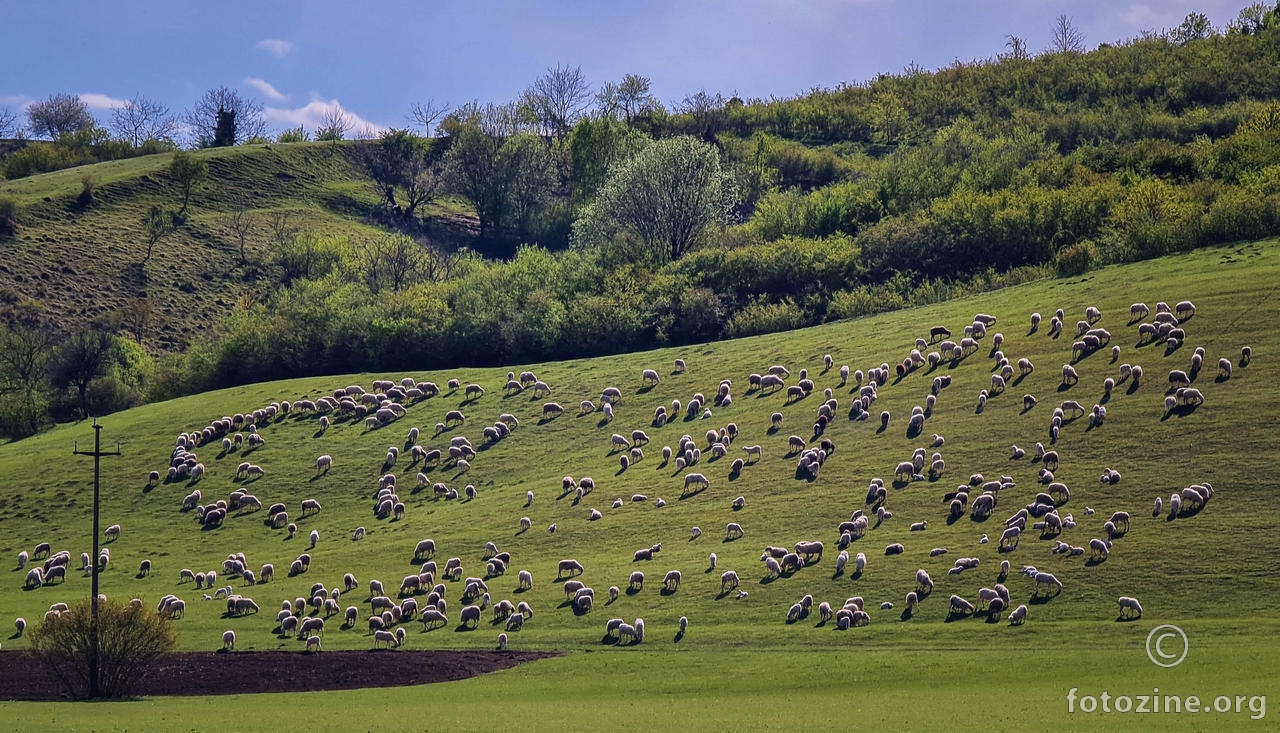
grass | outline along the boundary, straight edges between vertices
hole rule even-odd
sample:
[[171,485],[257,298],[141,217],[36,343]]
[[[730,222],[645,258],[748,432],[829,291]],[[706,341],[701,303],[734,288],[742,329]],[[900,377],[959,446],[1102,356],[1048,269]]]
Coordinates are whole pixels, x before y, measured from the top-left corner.
[[[175,435],[226,415],[392,375],[350,375],[254,385],[150,405],[109,417],[103,436],[125,455],[103,460],[103,523],[125,526],[101,583],[108,594],[154,601],[170,591],[188,600],[187,617],[178,622],[183,649],[217,649],[223,629],[235,628],[239,648],[300,650],[301,643],[274,634],[274,610],[318,581],[336,587],[345,571],[398,586],[418,538],[434,537],[442,560],[462,557],[466,575],[482,575],[486,540],[513,554],[511,573],[488,582],[494,599],[528,600],[537,614],[511,641],[516,648],[568,649],[570,656],[430,690],[457,702],[432,719],[446,729],[491,728],[496,721],[522,721],[526,727],[649,727],[682,723],[760,728],[848,719],[987,726],[1036,716],[1072,727],[1097,728],[1099,718],[1066,716],[1066,689],[1148,690],[1151,679],[1178,684],[1180,694],[1263,694],[1275,685],[1276,579],[1273,560],[1280,545],[1268,522],[1277,488],[1271,444],[1277,408],[1280,242],[1269,241],[1108,268],[1079,278],[1020,286],[974,298],[787,333],[680,349],[528,366],[551,385],[566,414],[540,425],[541,398],[502,395],[506,369],[413,374],[418,380],[478,382],[489,392],[473,403],[454,391],[416,403],[397,424],[371,431],[347,420],[320,434],[314,417],[287,417],[260,429],[268,444],[249,455],[198,449],[210,473],[198,486],[208,502],[244,484],[233,479],[236,463],[250,459],[268,472],[246,486],[266,503],[285,501],[299,525],[298,539],[263,527],[261,514],[233,514],[222,529],[203,531],[177,508],[190,485],[144,489],[146,471],[164,467]],[[1072,325],[1088,305],[1099,305],[1121,357],[1147,370],[1141,387],[1119,384],[1101,429],[1070,421],[1056,445],[1073,498],[1061,509],[1080,522],[1061,539],[1085,546],[1115,509],[1131,511],[1134,526],[1100,566],[1050,553],[1052,542],[1031,531],[1014,553],[998,554],[995,541],[1006,517],[1034,496],[1036,464],[1009,459],[1008,445],[1047,442],[1049,412],[1061,398],[1093,405],[1118,366],[1102,351],[1079,361],[1080,384],[1060,393],[1059,366],[1070,359],[1070,339],[1027,333],[1027,315],[1064,308]],[[0,447],[0,556],[10,557],[44,539],[79,556],[89,532],[88,461],[70,457],[71,443],[92,440],[87,423]],[[822,367],[824,353],[856,369],[899,361],[935,323],[958,331],[978,311],[997,315],[1009,358],[1030,357],[1037,371],[976,412],[976,392],[989,386],[989,342],[965,361],[888,383],[873,407],[893,414],[889,429],[847,419],[850,387]],[[481,451],[467,475],[443,466],[428,472],[431,480],[479,488],[474,502],[445,502],[411,490],[418,467],[395,466],[408,513],[402,521],[375,520],[370,510],[384,455],[415,424],[429,437],[447,409],[466,412],[467,426],[419,442],[433,448],[462,433],[480,446],[480,428],[511,412],[522,422],[509,438]],[[945,435],[946,475],[892,489],[887,505],[896,515],[848,549],[869,557],[863,577],[834,576],[836,525],[864,506],[867,482],[892,470],[935,433]],[[261,615],[231,619],[177,576],[179,568],[216,569],[230,551],[282,569],[303,550],[312,528],[322,535],[309,573],[238,591],[259,601]],[[741,432],[729,458],[699,463],[712,487],[682,501],[680,472],[660,462],[659,447],[732,421]],[[947,620],[947,597],[994,584],[1000,559],[1011,561],[1010,593],[1032,610],[1024,628],[977,619]],[[1167,354],[1163,346],[1137,346],[1137,325],[1127,325],[1129,302],[1195,300],[1186,346]],[[941,496],[974,473],[1015,478],[991,521],[947,523]],[[826,434],[837,446],[816,481],[796,480],[787,434],[809,435],[823,388],[832,388],[841,405]],[[331,693],[301,719],[296,701],[260,707],[268,718],[334,727],[336,710],[391,710],[408,690]],[[25,592],[17,571],[0,574],[0,618],[39,618],[50,603],[88,593],[88,580],[75,572],[65,585]],[[841,634],[810,619],[784,624],[787,608],[805,593],[838,606],[849,596],[865,597],[871,626]],[[492,648],[498,631],[487,613],[479,631],[457,630],[460,587],[449,586],[449,626],[428,632],[409,626],[411,648]],[[111,724],[191,728],[199,704],[160,699],[114,706]],[[650,426],[654,406],[713,392],[721,378],[733,379],[735,404],[706,419]],[[787,406],[783,394],[748,393],[745,376],[777,363],[808,369],[820,392]],[[792,546],[800,538],[825,541],[827,556],[791,577],[767,582],[758,558],[764,544]],[[1184,626],[1194,645],[1189,662],[1170,672],[1151,666],[1141,648],[1148,632],[1160,622]],[[1165,414],[1166,372],[1187,367],[1195,346],[1206,348],[1205,368],[1196,381],[1207,401],[1195,411]],[[1150,517],[1152,498],[1209,480],[1218,492],[1202,513],[1172,521]],[[600,602],[590,614],[574,616],[554,578],[556,561],[579,558]],[[646,643],[628,650],[601,644],[604,621],[614,616],[647,621]],[[941,372],[953,375],[920,437],[907,438],[905,418]],[[608,436],[639,428],[653,437],[644,460],[621,473]],[[325,648],[370,649],[365,588],[342,600],[365,609],[356,629],[326,631]],[[22,719],[72,725],[95,706],[14,704]],[[625,392],[612,425],[575,409],[611,384]],[[901,620],[901,601],[922,566],[938,585],[913,618]],[[1026,563],[1057,574],[1066,590],[1045,603],[1016,569]],[[579,507],[560,494],[561,476],[594,476],[598,487]],[[646,572],[645,590],[606,606],[605,588],[623,586],[634,568]],[[1217,358],[1236,359],[1248,343],[1255,359],[1227,381],[1215,382]],[[1165,729],[1236,719],[1135,717],[1124,722]],[[1137,595],[1146,610],[1141,622],[1117,623],[1116,596]],[[731,481],[728,460],[758,442],[765,456]],[[719,573],[737,569],[749,597],[720,596]],[[661,576],[671,567],[684,573],[675,595],[659,594]],[[309,495],[324,503],[323,513],[297,521],[298,504]],[[659,542],[664,546],[651,563],[632,563],[632,551]],[[960,555],[981,558],[978,570],[946,574]],[[661,370],[662,384],[644,391],[639,376],[645,366]],[[518,568],[534,572],[534,590],[514,593]],[[324,452],[335,457],[332,471],[317,478],[313,460]],[[728,520],[744,525],[745,539],[722,542]],[[1097,481],[1108,466],[1124,474],[1114,487]],[[769,434],[769,416],[776,409],[786,416],[782,431]],[[689,635],[672,644],[680,615],[691,620]],[[893,541],[906,545],[905,555],[885,558],[882,548]],[[133,577],[142,558],[154,562],[151,578]],[[612,509],[612,501],[639,493],[649,499]],[[1040,405],[1024,414],[1020,396],[1040,396]],[[670,373],[676,357],[689,361],[687,373]],[[704,572],[712,550],[720,556],[717,572]],[[362,524],[370,535],[355,543],[350,532]],[[530,516],[534,529],[519,533],[519,517]],[[919,519],[930,523],[923,534],[907,531]],[[728,506],[738,494],[747,499],[741,512]],[[605,517],[586,521],[591,506]]]

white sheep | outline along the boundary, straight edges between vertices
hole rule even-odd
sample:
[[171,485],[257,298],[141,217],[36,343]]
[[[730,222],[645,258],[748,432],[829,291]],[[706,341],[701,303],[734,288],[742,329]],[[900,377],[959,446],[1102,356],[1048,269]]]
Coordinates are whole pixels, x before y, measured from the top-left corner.
[[223,648],[229,651],[234,650],[235,642],[235,632],[232,630],[227,630],[222,634]]
[[1118,602],[1120,613],[1120,618],[1140,618],[1143,612],[1141,605],[1138,599],[1132,597],[1120,596]]

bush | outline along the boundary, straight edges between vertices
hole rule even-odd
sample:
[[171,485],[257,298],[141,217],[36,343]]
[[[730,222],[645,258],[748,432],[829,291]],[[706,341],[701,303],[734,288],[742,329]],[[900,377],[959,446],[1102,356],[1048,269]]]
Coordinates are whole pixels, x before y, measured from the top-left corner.
[[9,235],[17,232],[18,226],[17,215],[18,217],[18,205],[15,199],[7,196],[0,196],[0,235]]
[[[177,634],[171,621],[152,610],[106,598],[99,601],[97,632],[99,693],[102,697],[117,698],[131,695],[140,680],[162,654],[172,651],[177,646]],[[74,698],[88,698],[93,630],[90,602],[86,600],[73,605],[65,612],[46,618],[28,633],[31,646]]]
[[1065,247],[1059,251],[1054,260],[1055,270],[1060,277],[1069,277],[1081,275],[1088,271],[1097,262],[1099,257],[1098,250],[1095,244],[1089,241],[1085,241]]
[[79,205],[86,206],[93,202],[96,189],[96,183],[91,175],[86,174],[82,178],[82,189],[76,200]]
[[791,299],[788,298],[779,303],[771,304],[758,301],[748,305],[732,317],[725,327],[725,337],[734,338],[793,330],[805,325],[805,311]]

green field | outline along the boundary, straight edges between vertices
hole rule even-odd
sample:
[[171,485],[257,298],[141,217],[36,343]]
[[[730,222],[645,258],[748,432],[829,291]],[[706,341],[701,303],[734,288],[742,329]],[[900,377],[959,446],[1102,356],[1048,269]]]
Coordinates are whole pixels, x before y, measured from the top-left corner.
[[[542,398],[502,395],[507,369],[411,374],[416,380],[477,382],[488,392],[471,403],[458,390],[412,404],[404,418],[374,431],[346,418],[320,433],[316,416],[289,416],[259,428],[267,444],[247,456],[208,445],[197,450],[209,473],[198,485],[207,503],[244,484],[266,504],[284,501],[300,527],[296,539],[263,526],[264,513],[233,513],[222,528],[205,532],[178,505],[193,486],[183,483],[145,490],[147,471],[164,469],[176,434],[231,414],[402,374],[337,376],[249,386],[147,406],[105,418],[104,441],[121,443],[122,457],[103,459],[103,525],[123,524],[101,587],[115,598],[181,595],[189,609],[178,625],[184,649],[218,649],[223,629],[236,629],[240,649],[301,651],[301,642],[275,635],[274,611],[318,581],[339,587],[344,571],[397,587],[419,538],[435,538],[438,561],[460,556],[467,576],[484,575],[484,542],[513,554],[509,574],[489,581],[492,598],[529,601],[536,614],[510,641],[513,648],[562,649],[570,654],[475,680],[411,689],[369,690],[251,701],[254,725],[301,723],[311,728],[405,728],[403,701],[424,694],[431,729],[676,727],[777,728],[816,723],[946,725],[977,729],[1036,720],[1082,729],[1111,724],[1194,729],[1248,720],[1249,714],[1068,716],[1066,692],[1128,694],[1264,695],[1276,687],[1277,539],[1269,524],[1277,487],[1273,433],[1277,409],[1280,242],[1270,241],[1103,269],[1082,278],[1036,283],[971,299],[771,336],[600,359],[523,366],[550,384],[565,414],[540,424]],[[93,439],[86,422],[0,448],[0,552],[11,559],[43,540],[78,555],[88,549],[91,463],[70,453]],[[1047,443],[1050,412],[1060,399],[1094,405],[1121,361],[1144,366],[1142,386],[1117,385],[1103,426],[1087,431],[1084,418],[1067,422],[1056,445],[1072,499],[1059,510],[1079,522],[1060,539],[1084,547],[1116,509],[1133,514],[1132,528],[1101,565],[1050,553],[1053,542],[1031,530],[1014,553],[996,551],[1003,520],[1040,491],[1029,455],[1035,441]],[[852,384],[841,385],[837,370],[900,362],[935,323],[959,332],[977,311],[996,315],[1009,359],[1030,358],[1037,370],[977,411],[977,392],[991,384],[990,334],[966,360],[888,380],[871,410],[893,414],[889,427],[847,419]],[[479,489],[474,501],[445,501],[412,491],[417,470],[404,454],[394,468],[408,512],[400,522],[374,518],[372,501],[388,445],[403,446],[410,425],[423,428],[422,445],[437,449],[459,434],[481,447],[481,430],[503,412],[520,418],[511,436],[480,451],[466,475],[446,466],[428,471],[429,480]],[[240,725],[202,702],[174,699],[112,705],[5,704],[26,726],[206,729]],[[223,619],[225,607],[178,580],[178,569],[211,570],[236,551],[280,569],[276,580],[251,588],[223,577],[263,607],[259,615]],[[877,475],[891,484],[887,506],[895,515],[848,548],[869,560],[862,577],[835,576],[837,525],[864,505],[868,481]],[[1010,560],[1013,603],[1031,606],[1025,627],[970,618],[947,621],[947,597],[995,584],[1000,559]],[[703,433],[733,421],[741,431],[727,457],[692,467],[708,476],[711,488],[681,500],[682,474],[658,454],[687,432],[706,450]],[[1197,304],[1183,347],[1141,346],[1127,306],[1186,299]],[[75,571],[65,584],[24,592],[23,572],[0,576],[0,618],[39,619],[49,604],[88,595],[89,580]],[[990,520],[948,522],[942,496],[977,473],[1015,478]],[[797,480],[787,435],[808,438],[825,388],[840,402],[826,435],[837,446],[815,481]],[[448,584],[449,625],[427,632],[408,624],[408,648],[492,648],[499,630],[486,611],[479,631],[457,629],[460,584]],[[1079,360],[1080,384],[1060,392],[1060,366],[1070,360],[1073,325],[1094,304],[1122,353],[1114,364],[1107,349]],[[840,633],[815,617],[785,624],[787,609],[805,593],[839,608],[847,597],[864,596],[872,624]],[[733,379],[734,404],[704,418],[651,426],[655,406],[714,391],[721,379]],[[1167,414],[1163,405],[1169,369],[1187,369],[1197,345],[1206,349],[1199,409]],[[766,581],[761,548],[822,539],[827,555],[790,577]],[[787,405],[785,394],[748,392],[747,377],[776,364],[809,371],[817,392]],[[1180,625],[1192,643],[1187,662],[1169,671],[1151,665],[1142,649],[1148,632],[1163,622]],[[938,432],[947,469],[941,479],[892,487],[893,469]],[[1151,517],[1152,499],[1205,480],[1218,491],[1202,512],[1173,520]],[[580,559],[599,602],[589,614],[575,616],[554,578],[558,559]],[[325,649],[371,649],[364,586],[341,602],[361,606],[361,622],[347,631],[328,624]],[[631,649],[602,644],[604,622],[614,616],[646,619],[645,641]],[[906,418],[941,373],[953,375],[919,437],[906,437]],[[609,436],[639,428],[651,435],[645,458],[622,472]],[[610,385],[625,393],[611,425],[576,408]],[[900,612],[918,567],[930,571],[936,590],[907,621]],[[1055,573],[1065,589],[1046,602],[1016,570],[1026,564]],[[1028,315],[1065,309],[1068,335],[1028,334]],[[598,488],[577,507],[559,489],[562,476],[594,476]],[[1137,596],[1146,611],[1140,622],[1117,623],[1117,595]],[[293,579],[282,572],[319,531],[310,571]],[[450,408],[466,412],[467,425],[434,437],[434,426]],[[728,463],[756,443],[764,455],[731,480]],[[720,593],[720,571],[738,571],[747,597]],[[243,459],[263,466],[266,476],[245,484],[232,476]],[[684,582],[672,596],[658,592],[666,570],[681,569]],[[948,576],[954,559],[980,557],[978,569]],[[632,562],[632,551],[662,542],[653,562]],[[320,515],[296,519],[306,496],[324,504]],[[516,594],[516,570],[531,570],[535,588]],[[625,593],[629,572],[645,571],[644,590]],[[1238,364],[1230,380],[1216,380],[1220,356]],[[729,521],[742,523],[745,538],[722,541]],[[332,454],[333,470],[317,478],[315,457]],[[658,369],[663,382],[644,390],[643,368]],[[1097,479],[1106,467],[1124,475],[1113,487]],[[150,578],[133,577],[143,557],[155,566]],[[774,410],[786,417],[780,432],[767,430]],[[689,633],[673,642],[681,615],[690,619]],[[899,541],[906,554],[886,558],[883,547]],[[605,604],[611,584],[625,589],[617,603]],[[1021,461],[1008,458],[1014,442],[1029,451]],[[1239,367],[1240,347],[1248,344],[1255,358]],[[24,638],[4,638],[4,649],[23,648]],[[688,360],[687,372],[672,373],[675,358]],[[718,554],[717,571],[706,573],[710,551]],[[1024,392],[1041,400],[1024,413]]]

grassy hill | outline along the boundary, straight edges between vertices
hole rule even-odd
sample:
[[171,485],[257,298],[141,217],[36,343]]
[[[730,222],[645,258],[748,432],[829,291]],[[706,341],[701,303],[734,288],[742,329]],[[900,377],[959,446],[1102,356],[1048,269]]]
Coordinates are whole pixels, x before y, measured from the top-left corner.
[[[181,206],[182,190],[167,174],[171,153],[83,166],[0,183],[0,196],[10,197],[19,205],[19,232],[0,241],[5,257],[0,266],[0,301],[10,304],[37,302],[55,323],[70,328],[126,308],[133,299],[148,297],[156,313],[154,347],[164,350],[182,349],[243,298],[259,299],[279,284],[279,269],[269,264],[273,219],[284,214],[292,230],[364,239],[384,231],[363,218],[378,201],[352,161],[350,143],[297,143],[210,149],[191,153],[209,163],[209,178],[194,189],[186,223],[156,246],[151,260],[143,264],[147,248],[141,219],[153,205],[176,211]],[[248,265],[240,264],[237,239],[225,221],[226,214],[248,201],[251,232],[247,240]],[[86,176],[94,182],[94,200],[86,205],[78,200]]]
[[[778,727],[843,719],[843,706],[856,700],[859,721],[950,722],[963,706],[967,728],[1067,712],[1062,696],[1073,685],[1088,694],[1127,683],[1136,694],[1152,684],[1184,694],[1258,694],[1275,685],[1274,667],[1258,666],[1275,648],[1278,539],[1267,522],[1278,486],[1270,450],[1278,381],[1280,242],[1269,241],[1102,269],[1085,277],[1017,287],[970,299],[770,336],[600,359],[530,365],[567,411],[553,420],[540,421],[543,398],[504,396],[505,368],[410,375],[419,380],[477,382],[488,391],[475,401],[454,390],[417,402],[395,424],[372,430],[346,419],[321,432],[315,415],[287,416],[260,427],[265,447],[222,455],[216,443],[197,450],[209,473],[197,484],[145,485],[148,470],[165,468],[175,435],[232,414],[404,374],[338,376],[254,385],[146,406],[109,417],[102,435],[124,453],[103,461],[103,523],[124,526],[101,584],[107,595],[155,600],[176,592],[189,606],[178,626],[183,649],[217,649],[223,629],[236,629],[239,649],[301,651],[301,642],[274,634],[278,604],[354,571],[363,585],[341,600],[362,610],[354,630],[327,623],[325,648],[369,649],[367,581],[378,577],[393,593],[422,537],[437,541],[437,561],[459,556],[466,576],[483,575],[486,540],[513,554],[510,573],[488,581],[493,599],[527,600],[536,612],[512,646],[572,650],[570,657],[440,689],[462,706],[438,719],[446,728],[537,720],[547,726],[615,718],[588,705],[635,695],[620,708],[621,728],[660,725],[674,703],[695,723]],[[71,443],[92,440],[87,423],[0,447],[0,553],[9,558],[43,540],[77,555],[88,548],[90,463],[70,456]],[[1030,529],[1015,552],[997,552],[1003,520],[1041,491],[1032,459],[1010,460],[1009,445],[1048,444],[1050,413],[1060,399],[1094,405],[1121,361],[1144,366],[1141,386],[1119,382],[1102,428],[1068,420],[1056,445],[1072,499],[1059,510],[1079,522],[1060,539],[1084,547],[1114,510],[1130,511],[1132,527],[1100,565],[1052,553],[1053,541]],[[892,412],[888,428],[847,419],[852,384],[841,384],[837,370],[897,363],[937,323],[959,332],[977,311],[996,315],[1009,359],[1031,358],[1035,372],[976,411],[978,391],[991,386],[991,335],[965,360],[888,381],[871,410]],[[435,449],[464,434],[480,449],[468,473],[446,465],[426,472],[431,481],[479,489],[473,501],[443,501],[413,490],[416,471],[404,454],[394,468],[407,509],[402,521],[374,519],[372,503],[388,446],[403,447],[410,426],[423,428],[422,445]],[[177,576],[180,569],[209,570],[240,550],[254,569],[269,561],[281,571],[274,581],[254,587],[222,578],[261,605],[262,613],[234,619]],[[1093,304],[1122,352],[1114,364],[1105,349],[1079,360],[1080,384],[1060,390],[1060,366],[1071,359],[1071,338],[1028,332],[1028,314],[1065,309],[1069,331]],[[299,529],[296,539],[263,526],[264,513],[233,512],[221,529],[203,531],[178,505],[194,487],[210,502],[243,485],[267,504],[284,501]],[[726,458],[698,463],[711,488],[682,499],[683,471],[662,462],[659,451],[687,432],[705,448],[703,433],[733,421],[741,432]],[[864,504],[868,481],[878,475],[890,485],[887,506],[895,515],[848,548],[868,556],[863,575],[835,574],[837,525]],[[993,585],[1006,558],[1013,603],[1031,606],[1025,627],[947,616],[948,597]],[[23,572],[0,573],[0,618],[38,619],[50,604],[87,595],[90,581],[76,572],[62,585],[23,591]],[[1128,305],[1185,299],[1198,305],[1181,349],[1141,344]],[[417,622],[406,626],[412,648],[491,648],[500,629],[486,611],[478,631],[458,629],[461,584],[449,583],[449,625],[425,633]],[[948,520],[942,496],[977,473],[1015,478],[989,521]],[[815,481],[797,479],[787,435],[806,437],[828,387],[840,404],[825,435],[837,446]],[[787,609],[805,593],[838,607],[851,595],[865,598],[871,626],[840,633],[813,616],[788,625]],[[1149,631],[1159,623],[1178,624],[1193,640],[1194,663],[1164,671],[1148,665],[1141,648]],[[651,426],[654,407],[715,390],[721,379],[733,379],[734,404],[709,417]],[[769,581],[759,560],[762,547],[810,539],[826,543],[823,560],[787,577]],[[774,364],[808,371],[818,390],[803,400],[747,390],[747,377]],[[1206,397],[1202,407],[1168,413],[1163,407],[1169,369],[1187,369],[1198,345],[1207,352],[1195,385]],[[942,434],[946,473],[937,480],[892,485],[894,466]],[[580,559],[598,602],[593,612],[577,617],[554,579],[558,559]],[[1151,516],[1152,499],[1206,480],[1218,491],[1202,512],[1174,519]],[[645,643],[627,650],[601,645],[604,622],[613,616],[647,621]],[[918,438],[906,436],[906,418],[941,373],[953,376]],[[621,472],[609,435],[646,429],[645,459]],[[576,408],[610,385],[624,391],[612,424]],[[327,705],[390,703],[402,693],[331,694],[308,719],[322,726]],[[919,567],[930,571],[937,588],[910,618],[901,605]],[[1024,564],[1055,573],[1066,589],[1046,600],[1018,570]],[[194,721],[179,703],[122,706],[118,725],[159,712]],[[598,488],[578,506],[559,489],[563,475],[594,477]],[[309,572],[290,579],[284,572],[315,529],[321,536]],[[481,428],[513,413],[521,423],[505,440],[482,448]],[[88,711],[11,704],[0,709],[67,721]],[[1137,596],[1146,611],[1141,622],[1117,623],[1117,595]],[[434,426],[451,408],[465,411],[467,424],[435,436]],[[757,443],[764,456],[730,478],[729,462]],[[747,597],[720,593],[720,572],[737,570]],[[267,475],[247,483],[234,477],[238,462],[261,464]],[[660,593],[662,575],[679,568],[684,581],[675,594]],[[949,576],[956,557],[979,557],[979,568]],[[1190,728],[1196,721],[1161,717],[1138,725]],[[626,593],[628,574],[637,568],[647,575],[643,591]],[[632,562],[632,551],[661,542],[653,562]],[[324,511],[299,520],[300,501],[318,498]],[[663,381],[649,390],[640,383],[641,369],[659,369]],[[1229,381],[1215,379],[1220,356],[1238,365]],[[533,572],[533,590],[516,592],[516,570]],[[725,542],[725,523],[741,523],[746,537]],[[333,470],[317,476],[315,457],[332,454]],[[1116,486],[1098,482],[1105,467],[1123,474]],[[144,557],[154,564],[150,578],[133,577]],[[625,589],[617,603],[605,604],[610,585]],[[785,415],[781,431],[769,431],[773,411]],[[1239,366],[1242,345],[1253,347],[1253,362]],[[1022,410],[1024,392],[1041,399],[1033,410]],[[676,637],[676,620],[688,616],[689,634]],[[904,555],[885,557],[889,543],[905,544]],[[688,371],[672,373],[675,358],[687,359]],[[6,638],[5,649],[25,647],[22,638]],[[1087,728],[1098,719],[1060,718]]]

